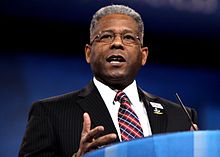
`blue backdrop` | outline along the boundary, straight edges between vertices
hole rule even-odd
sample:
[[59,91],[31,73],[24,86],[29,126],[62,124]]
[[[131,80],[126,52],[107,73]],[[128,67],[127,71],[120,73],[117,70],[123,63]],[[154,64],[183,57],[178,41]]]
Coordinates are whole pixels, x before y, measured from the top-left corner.
[[[28,112],[32,103],[39,99],[61,94],[82,88],[90,81],[92,77],[89,65],[85,61],[82,53],[84,45],[88,38],[89,23],[94,12],[102,6],[109,4],[124,4],[130,6],[139,12],[142,16],[145,26],[145,42],[150,49],[150,55],[148,64],[140,71],[137,81],[143,89],[153,94],[176,101],[175,94],[177,92],[183,100],[185,105],[193,107],[198,111],[199,117],[199,125],[201,130],[209,130],[220,129],[220,102],[219,98],[220,78],[219,50],[220,36],[220,0],[171,0],[102,0],[82,0],[78,1],[70,0],[59,0],[51,1],[39,0],[35,1],[25,0],[0,0],[0,9],[1,27],[0,31],[1,37],[0,52],[4,54],[0,58],[0,98],[1,102],[0,119],[1,126],[0,131],[0,138],[1,142],[0,153],[0,157],[12,157],[17,156],[20,143],[24,134]],[[74,53],[79,55],[68,55],[69,53]]]

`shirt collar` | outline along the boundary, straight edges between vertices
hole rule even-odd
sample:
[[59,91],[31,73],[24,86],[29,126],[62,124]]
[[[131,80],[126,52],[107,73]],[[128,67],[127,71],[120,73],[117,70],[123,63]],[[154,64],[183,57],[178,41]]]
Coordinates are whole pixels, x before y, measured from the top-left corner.
[[[98,89],[98,90],[100,93],[103,99],[105,100],[107,99],[112,101],[110,102],[114,102],[115,94],[116,96],[116,91],[112,90],[111,88],[99,81],[94,77],[93,76],[93,81],[95,85]],[[132,103],[133,104],[138,101],[140,101],[139,99],[137,87],[136,81],[134,80],[130,85],[126,87],[123,91],[128,97]]]
[[98,90],[100,94],[104,100],[109,100],[109,102],[114,102],[115,94],[116,96],[116,91],[112,90],[111,88],[99,81],[94,77],[93,76],[93,81]]
[[134,103],[139,101],[139,97],[137,87],[136,81],[134,80],[130,85],[126,87],[123,91],[127,96],[133,105],[134,104],[136,104]]

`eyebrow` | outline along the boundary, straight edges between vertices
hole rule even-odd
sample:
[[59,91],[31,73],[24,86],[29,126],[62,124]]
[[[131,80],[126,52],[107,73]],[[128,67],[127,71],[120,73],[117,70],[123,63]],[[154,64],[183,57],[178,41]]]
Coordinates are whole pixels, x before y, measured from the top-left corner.
[[122,30],[121,32],[117,32],[111,29],[107,29],[99,32],[100,33],[104,32],[108,32],[121,33],[135,33],[131,30],[127,29]]

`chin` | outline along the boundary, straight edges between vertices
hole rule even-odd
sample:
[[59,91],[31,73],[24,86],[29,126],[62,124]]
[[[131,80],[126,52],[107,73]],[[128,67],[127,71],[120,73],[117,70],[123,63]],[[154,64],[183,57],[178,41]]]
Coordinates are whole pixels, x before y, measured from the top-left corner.
[[129,85],[131,83],[132,83],[133,80],[128,80],[127,78],[129,77],[108,77],[108,79],[106,79],[106,84],[117,89],[121,89],[122,87],[122,89]]
[[125,77],[125,75],[118,74],[116,75],[111,75],[107,77],[108,79],[113,81],[116,82],[120,82],[124,80],[127,80],[125,79],[129,77]]

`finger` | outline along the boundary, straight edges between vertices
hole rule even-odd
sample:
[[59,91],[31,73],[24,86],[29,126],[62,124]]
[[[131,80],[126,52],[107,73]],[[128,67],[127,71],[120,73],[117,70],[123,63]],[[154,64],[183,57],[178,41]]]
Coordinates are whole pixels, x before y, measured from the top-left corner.
[[198,129],[199,131],[199,129],[198,125],[194,124],[197,131]]
[[[195,131],[199,130],[198,126],[195,124],[193,124],[194,127],[191,126],[190,131]],[[194,128],[195,128],[195,129],[194,130]]]
[[94,137],[101,133],[103,130],[104,132],[104,128],[103,126],[99,126],[91,130],[83,136],[82,136],[80,144],[81,154],[81,155],[94,149],[97,149],[97,147],[90,146],[93,141],[94,143]]
[[91,122],[90,117],[88,113],[84,113],[83,116],[83,125],[82,136],[86,134],[90,131],[91,126]]
[[102,126],[98,126],[89,131],[85,137],[84,142],[91,142],[92,141],[97,137],[104,131],[104,127]]
[[118,136],[114,133],[110,133],[112,134],[108,134],[104,136],[102,136],[98,138],[91,143],[89,144],[88,149],[89,150],[91,150],[96,149],[105,145],[109,143],[114,141],[117,137]]
[[94,137],[93,135],[94,140],[100,137],[102,132],[104,131],[104,127],[102,126],[97,126],[99,127],[103,127],[101,128],[97,128],[98,130],[94,135]]

